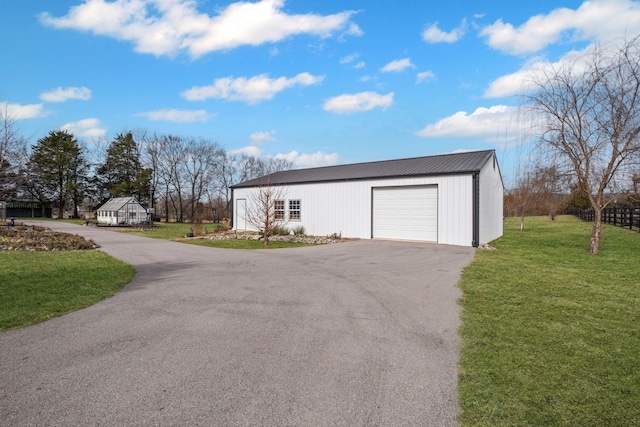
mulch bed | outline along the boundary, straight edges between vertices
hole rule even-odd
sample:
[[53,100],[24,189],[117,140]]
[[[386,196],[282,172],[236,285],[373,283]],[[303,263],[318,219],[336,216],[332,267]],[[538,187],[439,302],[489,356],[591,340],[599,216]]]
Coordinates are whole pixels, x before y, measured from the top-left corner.
[[80,236],[59,232],[55,232],[48,228],[44,227],[20,224],[13,226],[6,224],[0,224],[0,251],[4,250],[11,251],[54,251],[94,249],[99,246],[91,240],[87,240]]

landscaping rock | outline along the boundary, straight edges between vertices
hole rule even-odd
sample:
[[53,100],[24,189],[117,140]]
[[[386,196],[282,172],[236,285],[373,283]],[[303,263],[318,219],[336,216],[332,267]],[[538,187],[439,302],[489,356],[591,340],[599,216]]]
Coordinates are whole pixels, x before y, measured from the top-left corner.
[[[345,240],[337,238],[331,236],[297,236],[285,235],[287,236],[276,235],[269,238],[270,241],[282,241],[292,243],[301,243],[314,245],[339,243]],[[236,239],[241,240],[261,240],[263,236],[253,233],[237,233],[229,232],[231,233],[219,234],[213,234],[202,237],[211,240],[232,240]]]
[[35,226],[26,226],[22,224],[17,224],[14,226],[0,226],[0,250],[9,251],[48,251],[94,249],[98,247],[92,240],[87,240],[77,235],[59,232],[54,232],[47,228]]

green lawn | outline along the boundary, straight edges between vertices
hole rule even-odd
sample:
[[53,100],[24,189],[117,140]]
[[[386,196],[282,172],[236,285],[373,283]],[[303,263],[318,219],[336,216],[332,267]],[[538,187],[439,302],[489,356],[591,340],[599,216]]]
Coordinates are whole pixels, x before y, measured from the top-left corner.
[[[203,246],[230,249],[269,249],[290,248],[310,246],[310,244],[302,243],[284,242],[271,240],[268,246],[264,246],[262,241],[256,241],[239,239],[225,240],[191,239],[184,238],[192,232],[197,236],[202,235],[206,232],[212,232],[222,224],[209,223],[203,224],[181,223],[165,223],[157,222],[153,228],[147,229],[143,229],[128,227],[108,227],[109,230],[140,236],[167,240],[171,240]],[[52,221],[61,221],[78,224],[84,224],[85,220],[71,219]],[[30,218],[22,218],[18,221],[28,221]]]
[[73,250],[50,252],[14,252],[0,251],[0,327],[0,331],[27,326],[89,306],[114,294],[133,278],[135,272],[132,267],[101,252],[93,250]]
[[492,243],[496,251],[478,251],[473,264],[465,270],[461,281],[463,314],[461,361],[459,383],[463,426],[621,426],[640,425],[640,234],[604,225],[600,256],[588,256],[590,225],[564,215],[553,222],[545,218],[527,218],[525,231],[520,233],[518,220],[507,219],[504,236]]
[[107,229],[123,232],[129,234],[167,240],[172,240],[184,238],[193,230],[197,234],[204,232],[205,227],[209,230],[213,230],[216,224],[198,225],[200,226],[188,223],[161,223],[157,222],[153,228],[141,230],[141,229],[125,227],[110,227]]
[[310,244],[300,243],[286,242],[270,240],[269,245],[265,246],[262,241],[238,239],[223,240],[195,239],[187,239],[185,238],[192,230],[196,236],[202,235],[206,232],[212,232],[219,224],[205,224],[175,223],[157,223],[155,228],[143,230],[124,227],[113,227],[112,230],[123,232],[134,235],[169,240],[180,241],[178,242],[203,246],[230,249],[269,249],[290,248],[308,246]]
[[78,218],[69,218],[61,219],[42,217],[19,217],[15,219],[16,223],[26,222],[33,221],[56,221],[75,224],[85,224],[86,220]]
[[267,246],[264,245],[262,241],[238,239],[222,240],[196,239],[186,240],[180,242],[203,246],[230,249],[269,249],[292,248],[298,247],[311,246],[311,244],[303,243],[287,242],[271,240]]

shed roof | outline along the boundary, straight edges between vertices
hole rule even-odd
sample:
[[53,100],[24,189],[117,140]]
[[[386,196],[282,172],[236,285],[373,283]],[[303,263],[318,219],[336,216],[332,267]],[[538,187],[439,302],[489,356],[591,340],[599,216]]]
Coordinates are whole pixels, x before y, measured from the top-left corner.
[[134,197],[120,197],[118,198],[113,198],[109,200],[104,204],[98,208],[98,211],[118,211],[127,204],[132,202],[141,205]]
[[280,185],[373,179],[454,174],[462,174],[478,172],[495,154],[494,150],[479,151],[421,157],[322,167],[284,171],[274,173],[234,185],[232,188],[254,187],[264,185]]

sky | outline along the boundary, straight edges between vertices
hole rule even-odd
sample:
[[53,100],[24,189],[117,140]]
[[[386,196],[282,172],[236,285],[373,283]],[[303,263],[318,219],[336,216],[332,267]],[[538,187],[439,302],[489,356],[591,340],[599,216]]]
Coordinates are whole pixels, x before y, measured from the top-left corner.
[[228,151],[288,159],[300,168],[442,154],[462,151],[496,149],[505,180],[510,180],[526,123],[520,108],[533,76],[610,40],[640,35],[640,1],[620,0],[562,1],[450,0],[446,2],[359,0],[260,0],[244,1],[202,0],[31,0],[5,2],[0,13],[0,107],[5,107],[31,145],[55,129],[67,129],[91,148],[133,129],[215,141]]

